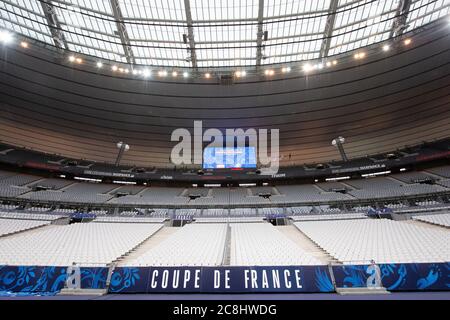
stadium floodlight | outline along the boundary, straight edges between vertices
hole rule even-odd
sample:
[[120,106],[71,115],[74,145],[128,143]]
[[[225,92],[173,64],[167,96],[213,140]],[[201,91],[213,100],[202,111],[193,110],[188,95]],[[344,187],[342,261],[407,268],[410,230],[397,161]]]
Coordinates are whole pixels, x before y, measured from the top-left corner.
[[205,73],[205,78],[208,78],[208,80],[211,76],[211,74],[209,73]]
[[72,55],[70,56],[68,57],[70,58],[68,58],[70,62],[74,62],[76,59],[76,57]]
[[26,48],[30,47],[29,46],[29,44],[27,42],[23,41],[20,43],[21,47]]
[[411,44],[412,40],[409,38],[408,38],[404,40],[404,43],[407,47],[407,45]]
[[346,155],[344,150],[343,145],[345,142],[345,138],[341,136],[338,137],[332,140],[332,145],[336,147],[337,147],[343,160],[344,161],[348,161],[348,159]]
[[151,73],[149,69],[145,69],[141,71],[143,72],[142,73],[143,77],[147,78],[148,77],[152,74]]
[[390,46],[387,44],[385,44],[382,48],[384,49],[382,50],[386,52],[390,50]]
[[130,149],[129,145],[121,141],[117,143],[116,146],[119,150],[119,152],[115,162],[115,166],[118,166],[122,157],[124,153]]
[[172,77],[177,77],[178,75],[179,74],[175,71],[172,72]]
[[358,52],[360,53],[356,53],[354,56],[354,58],[358,60],[359,59],[363,59],[366,55],[366,53],[364,52]]
[[304,72],[308,72],[312,70],[313,68],[313,66],[307,63],[308,64],[303,65],[303,70]]
[[6,31],[0,31],[0,41],[4,43],[5,44],[7,44],[13,41],[13,36],[10,32]]
[[114,65],[111,67],[112,71],[117,71],[118,69],[119,68],[115,65]]
[[189,73],[188,72],[184,72],[183,75],[184,79],[185,78],[189,77]]
[[281,73],[287,73],[291,71],[291,68],[289,67],[283,67],[281,71],[283,72]]
[[97,68],[102,68],[103,67],[103,63],[100,61],[99,60],[96,64]]

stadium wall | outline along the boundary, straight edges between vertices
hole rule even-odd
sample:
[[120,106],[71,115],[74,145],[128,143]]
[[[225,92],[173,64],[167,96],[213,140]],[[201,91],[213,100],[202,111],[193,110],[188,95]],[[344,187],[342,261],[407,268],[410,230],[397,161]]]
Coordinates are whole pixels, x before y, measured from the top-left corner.
[[[367,287],[374,283],[374,272],[370,265],[333,265],[331,274],[329,266],[277,266],[233,267],[123,267],[115,268],[112,273],[109,287],[107,283],[109,268],[105,267],[82,267],[78,269],[80,277],[80,289],[108,289],[108,293],[314,293],[335,292],[335,287]],[[382,284],[388,291],[450,291],[450,262],[444,263],[430,263],[382,264],[378,265]],[[73,277],[73,267],[35,266],[0,266],[0,292],[29,293],[56,293],[65,287],[68,277]]]

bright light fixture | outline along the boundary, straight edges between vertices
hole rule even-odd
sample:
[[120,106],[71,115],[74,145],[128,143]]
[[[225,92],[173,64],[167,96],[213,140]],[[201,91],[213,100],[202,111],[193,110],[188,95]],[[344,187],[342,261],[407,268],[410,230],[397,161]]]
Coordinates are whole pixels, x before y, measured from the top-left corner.
[[72,56],[68,56],[70,57],[68,58],[70,62],[74,62],[76,60],[75,56],[71,55]]
[[303,65],[303,70],[304,72],[308,72],[312,70],[313,68],[310,64],[306,63],[308,64]]
[[103,67],[103,63],[99,61],[96,63],[97,68],[102,68]]
[[1,41],[6,44],[12,42],[13,40],[13,36],[10,32],[6,31],[0,31],[0,41]]
[[151,73],[150,70],[146,69],[145,68],[142,72],[142,75],[145,77],[149,77]]

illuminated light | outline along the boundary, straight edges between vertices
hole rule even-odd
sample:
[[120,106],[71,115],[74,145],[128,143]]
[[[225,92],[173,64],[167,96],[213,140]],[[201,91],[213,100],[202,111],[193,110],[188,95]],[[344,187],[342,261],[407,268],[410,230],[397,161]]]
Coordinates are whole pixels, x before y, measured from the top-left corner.
[[138,70],[134,69],[133,68],[132,73],[133,75],[137,75],[138,74]]
[[149,77],[151,74],[150,70],[146,69],[145,68],[142,72],[142,75],[145,77]]
[[210,78],[211,76],[211,74],[210,73],[206,73],[205,76],[205,78]]
[[335,65],[337,65],[338,61],[337,60],[333,60],[332,64]]
[[364,58],[366,54],[364,53],[366,52],[359,52],[361,53],[356,53],[354,56],[355,59],[360,59]]
[[246,71],[244,70],[245,71],[241,71],[241,76],[244,77],[246,76]]
[[412,40],[409,38],[408,38],[404,40],[404,44],[407,45],[411,44]]
[[189,77],[189,73],[188,72],[184,72],[183,75],[184,79],[185,78]]
[[6,44],[12,42],[13,40],[13,36],[10,32],[6,31],[1,31],[0,34],[0,41],[1,41]]
[[124,71],[125,73],[129,73],[129,69],[127,68],[125,68]]
[[75,56],[71,55],[72,56],[68,56],[70,57],[68,58],[70,62],[74,62],[76,60]]
[[117,71],[118,69],[119,68],[115,65],[113,65],[111,69],[113,70],[111,71]]
[[309,64],[305,64],[304,66],[303,64],[303,70],[304,72],[308,72],[312,70],[313,68],[314,67]]
[[265,75],[270,76],[274,75],[275,71],[274,73],[274,70],[270,69],[266,69],[268,70],[265,70]]
[[167,76],[167,71],[165,70],[160,70],[158,73],[158,74],[160,77],[164,77]]
[[96,63],[97,68],[102,68],[103,67],[103,63],[99,61],[99,62]]
[[80,58],[76,58],[76,62],[79,64],[80,64],[84,61]]
[[386,52],[390,50],[390,46],[386,44],[382,47],[383,51],[385,51]]
[[178,75],[179,74],[175,71],[172,72],[172,77],[177,77]]
[[326,67],[331,67],[332,65],[333,64],[329,61],[326,62]]
[[323,67],[324,67],[322,63],[320,63],[316,65],[318,69],[323,69]]
[[122,68],[118,68],[118,71],[122,73],[124,72],[124,69]]
[[27,42],[23,41],[20,43],[21,47],[25,48],[29,48],[27,47],[29,46]]
[[236,77],[242,77],[246,76],[246,71],[236,71],[235,74]]
[[286,73],[291,71],[291,68],[289,67],[283,67],[281,71],[283,72],[281,73]]

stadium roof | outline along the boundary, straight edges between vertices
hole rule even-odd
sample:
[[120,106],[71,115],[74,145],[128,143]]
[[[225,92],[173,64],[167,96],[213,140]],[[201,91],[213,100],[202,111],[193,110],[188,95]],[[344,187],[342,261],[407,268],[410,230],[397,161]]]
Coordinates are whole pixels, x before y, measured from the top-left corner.
[[346,52],[394,37],[433,21],[449,13],[450,0],[319,0],[315,1],[301,0],[1,0],[0,5],[0,26],[15,32],[61,48],[123,63],[184,68],[230,68],[243,67],[254,68],[258,66],[318,59]]

